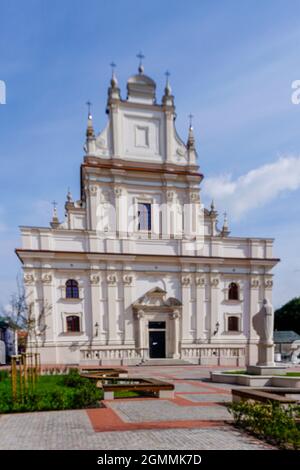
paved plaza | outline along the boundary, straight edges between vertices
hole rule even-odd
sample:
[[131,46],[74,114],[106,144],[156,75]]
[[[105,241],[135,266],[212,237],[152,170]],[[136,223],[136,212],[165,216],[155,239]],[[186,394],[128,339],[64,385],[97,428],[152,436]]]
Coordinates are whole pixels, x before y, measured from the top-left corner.
[[219,450],[270,449],[271,447],[237,430],[231,424],[232,418],[223,403],[231,400],[231,386],[209,382],[209,369],[197,366],[141,367],[129,368],[129,375],[160,378],[175,384],[175,399],[137,398],[109,400],[104,402],[105,407],[96,409],[26,413],[22,414],[0,415],[0,449],[120,449],[154,449],[177,450],[193,449],[204,450],[208,449]]

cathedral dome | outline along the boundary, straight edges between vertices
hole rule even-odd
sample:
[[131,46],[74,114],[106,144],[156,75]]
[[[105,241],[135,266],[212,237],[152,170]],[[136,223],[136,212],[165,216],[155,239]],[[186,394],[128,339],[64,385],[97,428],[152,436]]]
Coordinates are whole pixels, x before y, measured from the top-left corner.
[[140,68],[140,73],[137,74],[130,77],[127,82],[127,97],[128,101],[145,103],[149,103],[151,104],[155,103],[156,96],[155,98],[156,83],[149,77],[143,73],[143,68]]

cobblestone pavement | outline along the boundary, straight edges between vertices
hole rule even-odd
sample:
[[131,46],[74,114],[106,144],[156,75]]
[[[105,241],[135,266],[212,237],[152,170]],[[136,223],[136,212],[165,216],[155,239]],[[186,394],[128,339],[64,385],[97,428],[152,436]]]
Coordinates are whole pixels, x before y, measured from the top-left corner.
[[229,420],[231,416],[225,407],[217,405],[213,406],[201,406],[197,407],[179,406],[171,401],[153,399],[155,400],[139,401],[134,401],[126,400],[110,402],[109,405],[120,416],[123,421],[130,422],[142,422],[190,420],[201,420],[218,421]]
[[77,410],[6,415],[0,415],[0,449],[167,449],[261,449],[270,447],[239,432],[225,422],[232,420],[231,416],[222,402],[231,400],[230,390],[234,387],[227,384],[210,383],[209,378],[209,368],[195,366],[161,366],[159,367],[134,367],[128,368],[129,375],[134,376],[152,377],[171,382],[175,384],[175,399],[144,398],[136,399],[124,399],[105,401],[106,408],[91,410]]
[[208,450],[262,450],[272,448],[256,440],[251,438],[230,427],[186,429],[146,430],[115,432],[107,432],[95,433],[84,410],[73,410],[71,411],[43,412],[22,414],[4,415],[0,416],[0,449],[13,450],[42,449],[56,450],[64,449],[126,450],[130,449],[183,450]]

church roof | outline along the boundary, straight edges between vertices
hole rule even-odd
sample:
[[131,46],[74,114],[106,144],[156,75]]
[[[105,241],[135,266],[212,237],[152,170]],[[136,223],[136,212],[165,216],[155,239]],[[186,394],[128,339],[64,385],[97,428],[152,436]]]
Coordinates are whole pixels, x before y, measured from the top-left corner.
[[275,330],[274,333],[274,342],[277,343],[293,343],[291,342],[300,340],[300,334],[299,336],[296,332],[289,330],[291,331],[279,331]]
[[128,79],[127,84],[127,91],[128,95],[127,97],[129,101],[133,101],[138,102],[136,101],[150,102],[151,104],[155,103],[156,97],[155,95],[156,85],[155,81],[146,75],[142,72],[140,72],[132,76]]

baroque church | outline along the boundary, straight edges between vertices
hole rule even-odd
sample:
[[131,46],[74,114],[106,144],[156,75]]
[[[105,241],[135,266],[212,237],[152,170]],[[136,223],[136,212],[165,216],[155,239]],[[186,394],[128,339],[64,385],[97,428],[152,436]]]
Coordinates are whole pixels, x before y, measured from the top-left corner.
[[272,255],[273,239],[231,237],[226,218],[222,227],[218,227],[218,214],[213,203],[209,209],[203,207],[200,198],[200,185],[204,175],[200,172],[192,124],[189,126],[187,144],[180,138],[175,127],[175,106],[168,75],[161,103],[156,100],[156,83],[144,73],[144,68],[141,62],[137,73],[127,80],[127,99],[122,98],[114,70],[108,90],[107,109],[108,120],[105,129],[96,136],[89,111],[86,135],[85,153],[80,173],[80,199],[74,201],[69,191],[65,204],[65,221],[59,222],[55,206],[50,227],[21,226],[21,248],[15,250],[23,266],[27,305],[35,326],[30,333],[31,345],[40,352],[42,364],[80,364],[127,365],[166,360],[206,365],[242,366],[257,363],[258,337],[253,325],[253,318],[260,309],[264,298],[272,299],[272,269],[278,261]]

